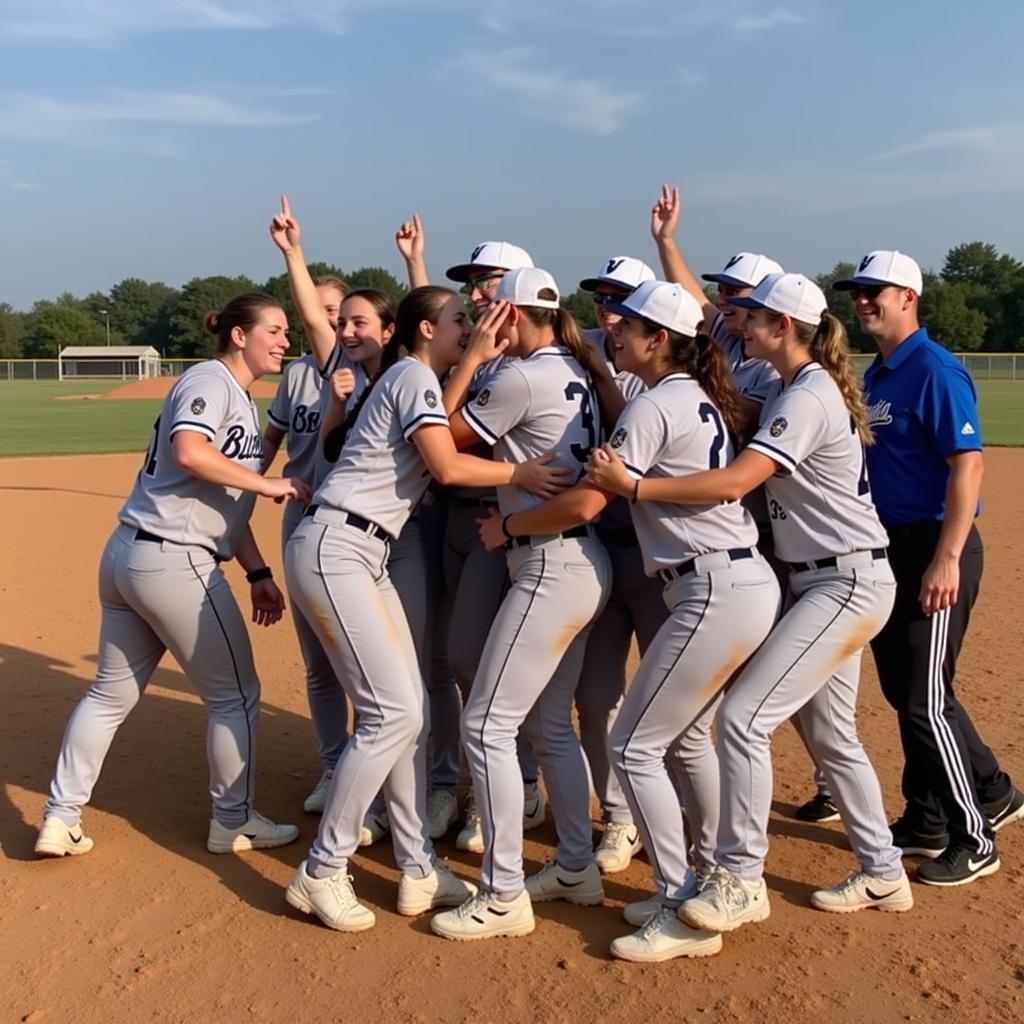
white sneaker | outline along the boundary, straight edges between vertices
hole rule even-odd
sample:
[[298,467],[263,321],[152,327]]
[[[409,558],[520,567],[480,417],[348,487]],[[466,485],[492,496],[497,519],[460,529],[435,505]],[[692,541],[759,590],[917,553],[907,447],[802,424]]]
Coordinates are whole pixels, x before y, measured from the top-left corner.
[[207,845],[208,852],[219,854],[280,847],[294,841],[298,835],[298,827],[288,824],[276,824],[258,812],[252,811],[249,820],[237,829],[228,829],[212,818],[210,824]]
[[444,860],[434,859],[434,873],[422,879],[416,879],[403,874],[400,879],[397,905],[398,913],[404,916],[416,916],[432,909],[444,907],[457,907],[476,896],[478,890],[475,884],[462,880],[453,874]]
[[638,928],[643,926],[663,908],[660,899],[656,894],[645,900],[626,904],[623,908],[622,914],[627,923]]
[[317,879],[307,874],[307,861],[302,861],[286,890],[286,900],[288,904],[306,914],[314,913],[326,926],[336,930],[350,932],[364,931],[375,926],[375,916],[372,911],[358,902],[352,884],[352,878],[344,870],[324,879]]
[[463,941],[495,937],[511,937],[525,935],[533,932],[535,925],[531,902],[528,892],[524,891],[512,901],[500,901],[494,893],[481,892],[455,909],[434,916],[431,921],[431,928],[436,934],[449,939]]
[[588,906],[601,904],[604,899],[604,891],[600,873],[595,862],[591,862],[582,870],[573,872],[562,868],[554,859],[549,859],[538,873],[525,879],[526,890],[533,902],[545,902],[562,899],[574,904]]
[[636,962],[659,962],[679,957],[701,957],[714,955],[721,951],[723,943],[721,935],[713,931],[693,929],[681,922],[672,908],[662,907],[634,934],[617,938],[611,943],[610,952],[619,959]]
[[744,882],[722,867],[716,867],[697,896],[684,902],[678,912],[679,919],[692,927],[720,932],[732,931],[745,923],[763,921],[769,917],[770,911],[767,888],[763,879],[756,882]]
[[630,823],[607,822],[601,840],[595,852],[595,860],[602,874],[612,874],[627,870],[633,857],[643,847],[637,827]]
[[454,793],[447,790],[435,790],[428,796],[426,811],[426,821],[428,836],[432,839],[442,838],[458,817],[458,802]]
[[303,803],[303,812],[314,814],[322,814],[325,808],[327,796],[333,774],[333,769],[326,769],[322,773],[317,785]]
[[364,817],[358,845],[362,847],[370,846],[384,838],[390,831],[390,824],[386,809],[376,813],[371,808]]
[[848,913],[866,909],[874,909],[891,912],[904,912],[912,909],[914,902],[909,879],[904,871],[896,881],[879,879],[862,871],[852,873],[843,881],[832,887],[812,892],[810,899],[811,905],[817,909],[839,913]]
[[93,840],[85,835],[80,823],[70,827],[54,814],[46,817],[39,831],[34,850],[35,854],[40,857],[57,857],[81,855],[90,852],[94,845]]
[[464,824],[456,839],[456,848],[462,850],[479,854],[484,852],[484,843],[482,831],[482,826],[474,795],[471,793],[467,801]]
[[546,799],[537,782],[530,784],[524,784],[524,801],[523,828],[524,832],[537,828],[543,825],[545,821],[547,804]]

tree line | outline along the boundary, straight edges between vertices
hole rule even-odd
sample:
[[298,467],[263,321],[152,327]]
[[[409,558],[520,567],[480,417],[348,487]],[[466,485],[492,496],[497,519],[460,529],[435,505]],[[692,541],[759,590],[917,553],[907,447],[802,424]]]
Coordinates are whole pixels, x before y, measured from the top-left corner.
[[[203,317],[242,291],[261,290],[279,298],[288,316],[294,348],[301,353],[307,347],[284,273],[259,284],[244,276],[194,278],[178,289],[162,283],[129,278],[113,286],[108,293],[95,292],[80,299],[67,291],[52,300],[39,300],[28,313],[16,311],[8,303],[0,302],[0,358],[54,358],[67,345],[105,345],[108,332],[111,345],[152,345],[166,358],[205,358],[212,353],[213,339],[202,331]],[[940,272],[927,271],[921,303],[921,318],[933,338],[956,351],[1024,351],[1024,264],[990,244],[975,240],[950,248]],[[871,351],[874,343],[860,334],[849,298],[828,291],[833,282],[854,273],[854,264],[842,262],[816,280],[830,298],[831,309],[846,325],[854,351]],[[331,274],[345,279],[352,287],[378,287],[399,300],[407,288],[383,267],[363,267],[349,273],[324,262],[310,265],[312,276]],[[577,291],[563,298],[563,305],[573,313],[583,327],[596,326],[590,294]]]

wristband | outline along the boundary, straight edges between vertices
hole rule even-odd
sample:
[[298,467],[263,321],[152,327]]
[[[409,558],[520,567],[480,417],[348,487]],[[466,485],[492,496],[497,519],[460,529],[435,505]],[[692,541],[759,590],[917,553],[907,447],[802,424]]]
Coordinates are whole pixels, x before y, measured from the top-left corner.
[[504,536],[509,540],[514,539],[508,528],[508,521],[511,517],[511,513],[502,518],[501,523],[501,529]]
[[246,574],[246,579],[249,584],[255,584],[262,581],[273,579],[272,569],[265,565]]
[[634,484],[633,492],[631,500],[631,503],[635,505],[639,499],[639,491],[640,479],[637,479]]

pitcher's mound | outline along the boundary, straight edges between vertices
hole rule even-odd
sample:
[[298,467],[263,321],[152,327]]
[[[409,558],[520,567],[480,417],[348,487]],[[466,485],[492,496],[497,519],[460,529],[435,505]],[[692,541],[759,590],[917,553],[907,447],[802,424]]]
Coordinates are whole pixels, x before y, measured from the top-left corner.
[[[102,397],[107,400],[162,399],[168,394],[177,379],[176,377],[162,377],[132,381],[105,393]],[[276,392],[277,382],[259,380],[250,385],[249,392],[253,398],[273,398]]]

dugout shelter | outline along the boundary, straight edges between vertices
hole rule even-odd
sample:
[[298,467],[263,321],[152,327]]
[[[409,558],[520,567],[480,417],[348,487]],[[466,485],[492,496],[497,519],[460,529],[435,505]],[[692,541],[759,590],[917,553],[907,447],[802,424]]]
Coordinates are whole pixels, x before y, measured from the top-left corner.
[[60,351],[58,361],[58,376],[60,380],[71,379],[140,379],[160,376],[160,355],[153,346],[129,346],[68,346]]

